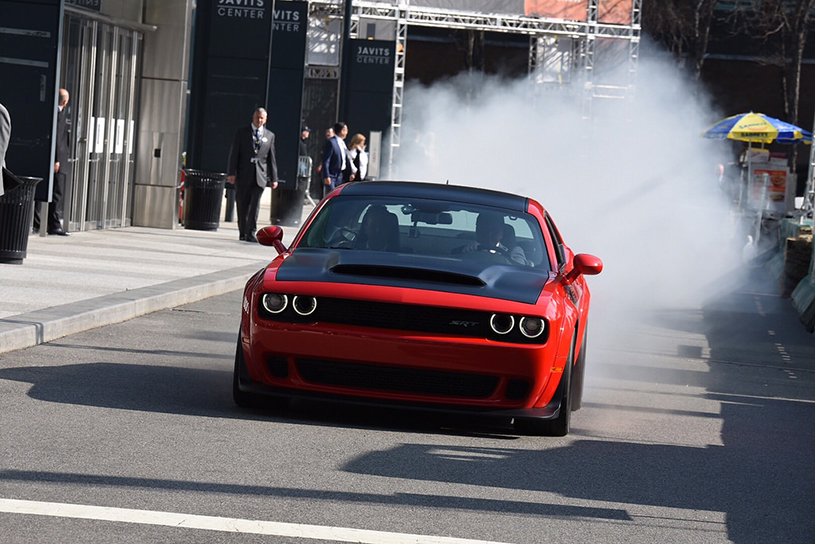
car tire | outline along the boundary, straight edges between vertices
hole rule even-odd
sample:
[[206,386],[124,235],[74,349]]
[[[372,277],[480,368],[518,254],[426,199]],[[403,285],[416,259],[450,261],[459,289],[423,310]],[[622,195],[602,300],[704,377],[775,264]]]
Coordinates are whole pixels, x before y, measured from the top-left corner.
[[574,365],[574,349],[575,341],[573,339],[566,367],[561,378],[561,397],[560,410],[557,418],[549,420],[543,420],[532,418],[516,418],[514,425],[516,431],[523,434],[541,436],[565,436],[569,433],[572,408],[572,372]]
[[255,395],[242,391],[239,386],[240,375],[246,372],[244,354],[239,336],[237,343],[233,376],[233,399],[236,405],[243,408],[253,408],[256,404]]
[[583,339],[581,345],[574,367],[574,371],[572,379],[572,411],[578,411],[582,406],[582,401],[586,368],[587,325],[584,329]]

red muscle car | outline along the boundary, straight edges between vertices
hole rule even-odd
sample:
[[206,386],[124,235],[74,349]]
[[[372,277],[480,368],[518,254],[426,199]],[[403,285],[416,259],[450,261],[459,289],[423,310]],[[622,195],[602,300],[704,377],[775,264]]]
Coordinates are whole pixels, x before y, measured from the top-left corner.
[[585,276],[601,273],[602,260],[589,254],[575,254],[564,243],[549,213],[536,201],[522,196],[482,189],[431,183],[374,181],[342,185],[320,202],[287,249],[282,242],[283,230],[278,226],[265,227],[256,234],[260,243],[275,247],[279,255],[245,284],[233,379],[233,398],[239,406],[250,407],[261,396],[283,407],[293,398],[322,399],[503,418],[522,433],[564,436],[569,432],[570,413],[581,406],[586,359],[587,327],[590,295]]

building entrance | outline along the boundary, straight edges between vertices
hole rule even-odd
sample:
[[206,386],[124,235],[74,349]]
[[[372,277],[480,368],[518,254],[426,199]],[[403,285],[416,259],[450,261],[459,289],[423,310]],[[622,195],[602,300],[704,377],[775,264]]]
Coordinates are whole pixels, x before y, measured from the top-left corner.
[[60,86],[67,89],[71,96],[68,108],[73,154],[73,177],[67,188],[63,213],[67,229],[77,231],[127,226],[131,225],[133,184],[135,161],[135,136],[139,133],[135,123],[138,98],[142,34],[135,30],[65,10]]

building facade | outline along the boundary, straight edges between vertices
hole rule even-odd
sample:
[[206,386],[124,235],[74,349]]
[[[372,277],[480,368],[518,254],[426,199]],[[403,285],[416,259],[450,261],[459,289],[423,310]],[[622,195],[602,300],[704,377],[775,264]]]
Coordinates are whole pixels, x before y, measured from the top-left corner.
[[[39,70],[27,89],[0,89],[0,102],[18,102],[20,111],[43,111],[43,127],[53,118],[57,91],[62,86],[71,93],[68,114],[73,150],[73,176],[65,198],[64,224],[71,231],[130,226],[174,228],[178,225],[179,185],[185,152],[210,170],[225,169],[230,137],[239,124],[249,121],[253,107],[267,104],[271,128],[283,143],[278,161],[288,165],[288,148],[295,150],[302,122],[313,128],[309,151],[317,161],[323,130],[342,117],[357,131],[382,133],[381,177],[387,176],[387,164],[400,146],[402,98],[409,28],[447,29],[519,37],[527,43],[528,70],[541,85],[569,86],[588,108],[596,90],[624,97],[632,82],[592,82],[593,67],[603,58],[594,46],[601,42],[618,44],[634,73],[639,43],[639,0],[580,0],[577,16],[551,12],[559,2],[511,0],[434,0],[345,2],[341,0],[311,0],[307,2],[308,49],[293,56],[286,45],[273,49],[272,40],[251,40],[239,32],[206,36],[202,15],[239,25],[265,18],[278,13],[281,34],[296,22],[281,0],[0,0],[0,15],[17,14],[19,22],[0,31],[0,44],[43,44],[46,60],[26,59],[26,50],[0,62],[0,78],[10,70]],[[13,140],[7,163],[20,174],[48,177],[49,146],[54,134],[43,133]],[[282,94],[299,94],[295,106],[281,100],[280,75],[291,68],[280,55],[305,61],[301,85]],[[264,90],[231,113],[234,124],[218,117],[231,94],[239,99],[253,77]],[[237,51],[216,60],[232,71],[221,81],[214,77],[212,43],[232,43]],[[349,68],[343,76],[342,43],[354,44],[363,53],[346,57]],[[39,20],[44,12],[53,27],[26,29],[26,21]],[[39,200],[50,200],[50,179],[37,194]],[[246,59],[252,59],[252,68],[232,70]],[[208,111],[206,104],[221,103],[217,111]],[[376,77],[377,89],[365,86]],[[293,187],[286,178],[283,190]],[[385,70],[371,71],[389,62]],[[36,156],[28,152],[39,145]]]

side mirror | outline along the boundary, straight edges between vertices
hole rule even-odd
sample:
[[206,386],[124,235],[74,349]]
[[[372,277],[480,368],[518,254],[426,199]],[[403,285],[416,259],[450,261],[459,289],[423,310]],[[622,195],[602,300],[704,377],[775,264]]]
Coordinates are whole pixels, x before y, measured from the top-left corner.
[[573,260],[573,269],[567,274],[565,279],[570,282],[577,278],[580,275],[596,275],[602,272],[603,268],[603,263],[598,257],[588,254],[577,254]]
[[277,251],[279,255],[288,249],[282,244],[283,230],[280,226],[274,226],[268,226],[261,229],[256,234],[259,244],[266,246],[273,246]]

